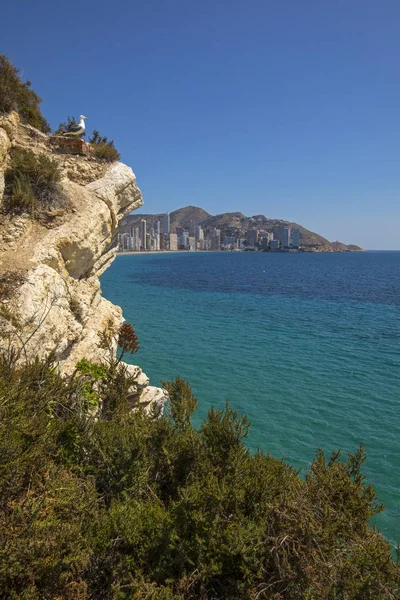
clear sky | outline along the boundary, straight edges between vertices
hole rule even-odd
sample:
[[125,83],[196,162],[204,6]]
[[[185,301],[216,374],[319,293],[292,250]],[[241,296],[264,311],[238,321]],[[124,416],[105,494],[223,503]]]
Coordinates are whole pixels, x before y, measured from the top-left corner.
[[373,249],[400,249],[400,171],[399,167],[400,61],[400,0],[189,0],[93,1],[3,0],[0,25],[1,51],[9,55],[44,100],[42,110],[54,128],[69,115],[86,114],[89,132],[93,127],[114,140],[124,162],[133,167],[145,199],[144,212],[166,212],[192,203],[214,214],[233,210],[296,221],[332,240],[354,243]]

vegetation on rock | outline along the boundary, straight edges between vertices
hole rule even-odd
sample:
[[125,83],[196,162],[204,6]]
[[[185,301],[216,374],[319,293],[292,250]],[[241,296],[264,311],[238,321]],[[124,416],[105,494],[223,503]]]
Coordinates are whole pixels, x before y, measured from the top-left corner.
[[30,88],[31,82],[22,83],[19,70],[11,63],[8,57],[4,55],[0,55],[0,113],[7,113],[13,110],[18,112],[23,123],[29,124],[45,133],[50,133],[50,127],[47,121],[41,113],[39,106],[41,102],[41,98]]
[[180,378],[165,384],[170,394],[169,414],[153,420],[139,410],[132,412],[126,395],[131,384],[125,366],[117,361],[105,366],[81,361],[75,374],[62,379],[51,360],[30,362],[17,367],[12,354],[0,356],[0,540],[0,599],[160,600],[187,599],[272,600],[393,600],[399,597],[400,569],[392,560],[390,545],[369,524],[369,519],[382,509],[375,502],[375,492],[360,473],[365,454],[361,448],[344,462],[336,452],[328,460],[320,450],[303,480],[288,464],[259,452],[252,456],[245,445],[250,423],[227,404],[224,410],[211,409],[200,428],[193,427],[191,419],[197,403],[189,385]]
[[92,136],[89,138],[89,142],[91,145],[91,151],[94,156],[98,159],[110,161],[117,161],[120,159],[120,155],[116,148],[113,140],[108,140],[108,138],[100,135],[100,134],[97,130],[93,130]]
[[33,217],[38,216],[43,211],[55,208],[65,207],[67,201],[60,185],[61,171],[58,162],[45,154],[37,154],[26,148],[14,147],[11,152],[11,161],[5,173],[5,189],[3,205],[5,212],[13,214],[29,213]]
[[65,131],[71,126],[75,126],[79,124],[78,123],[75,119],[74,117],[67,116],[67,122],[61,122],[55,131],[54,130],[55,135],[57,135],[61,134]]

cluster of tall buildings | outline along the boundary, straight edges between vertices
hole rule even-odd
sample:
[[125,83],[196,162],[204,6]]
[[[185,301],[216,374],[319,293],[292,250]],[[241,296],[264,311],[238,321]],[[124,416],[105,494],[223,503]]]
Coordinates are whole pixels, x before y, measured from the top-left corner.
[[170,214],[167,213],[158,220],[153,221],[152,226],[148,228],[148,224],[145,219],[141,219],[140,225],[132,226],[129,233],[121,234],[118,235],[118,251],[148,251],[171,250],[177,250],[177,235],[170,232]]
[[300,228],[293,228],[283,225],[277,225],[270,231],[260,231],[256,229],[248,230],[246,234],[247,246],[251,248],[274,251],[287,250],[293,249],[298,250],[300,246]]
[[170,231],[170,214],[166,213],[160,219],[153,221],[150,227],[146,220],[142,219],[139,225],[131,226],[130,233],[118,234],[118,251],[159,251],[168,250],[172,251],[183,250],[193,251],[198,250],[208,251],[233,250],[253,250],[276,251],[298,249],[300,245],[300,228],[292,228],[281,225],[276,226],[270,231],[255,229],[249,229],[243,237],[239,235],[221,236],[221,229],[215,227],[204,230],[201,225],[197,225],[191,220],[188,228],[176,227],[175,232]]

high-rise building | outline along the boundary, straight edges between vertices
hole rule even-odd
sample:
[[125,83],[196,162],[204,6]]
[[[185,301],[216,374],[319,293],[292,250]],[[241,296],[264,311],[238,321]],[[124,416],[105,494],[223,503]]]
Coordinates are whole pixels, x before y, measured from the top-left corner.
[[196,249],[196,241],[194,236],[189,236],[188,239],[188,249],[191,251],[195,251]]
[[196,228],[195,221],[192,219],[190,219],[189,224],[189,237],[195,237],[196,235]]
[[280,249],[280,241],[277,239],[272,239],[270,242],[270,248],[272,251],[276,251]]
[[199,241],[204,240],[204,232],[201,226],[199,224],[196,229],[196,241]]
[[163,234],[169,234],[170,232],[170,213],[165,213],[163,216],[162,223]]
[[297,248],[300,246],[300,229],[298,228],[292,228],[291,231],[291,243],[292,247]]
[[210,232],[209,234],[211,250],[215,250],[216,251],[220,250],[221,242],[221,230],[216,228],[213,228]]
[[270,243],[273,238],[273,236],[272,232],[267,232],[262,235],[262,247],[265,251],[266,250],[270,247]]
[[289,248],[290,244],[290,239],[291,229],[287,227],[285,227],[283,233],[283,244],[282,244],[284,248]]
[[290,228],[283,225],[279,225],[274,228],[274,239],[279,241],[280,243],[280,247],[283,248],[289,248],[290,244]]
[[183,249],[188,249],[189,245],[189,232],[184,230],[179,236],[178,240],[179,246]]
[[234,245],[235,241],[235,237],[233,236],[225,236],[223,240],[223,241],[224,246],[230,246]]
[[179,250],[178,249],[178,237],[176,233],[170,233],[169,236],[169,249],[175,251]]
[[134,229],[134,250],[136,251],[140,251],[140,244],[141,246],[140,237],[140,229],[137,225]]
[[128,233],[124,233],[126,234],[123,234],[122,239],[123,245],[122,243],[123,249],[123,250],[130,251],[132,248],[132,238]]
[[152,225],[154,230],[155,235],[159,233],[161,233],[161,222],[159,220],[155,220]]
[[131,248],[132,250],[136,250],[137,248],[137,241],[139,229],[136,227],[132,226],[131,229]]
[[258,241],[258,230],[256,229],[249,229],[246,234],[246,240],[247,242],[249,247],[255,247],[255,246]]
[[147,248],[147,224],[145,219],[142,219],[141,222],[141,248],[144,250],[148,249]]

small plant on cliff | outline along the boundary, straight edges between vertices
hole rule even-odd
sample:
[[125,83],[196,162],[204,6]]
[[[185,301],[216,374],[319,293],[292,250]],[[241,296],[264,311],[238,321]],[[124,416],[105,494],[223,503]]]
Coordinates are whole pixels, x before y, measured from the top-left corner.
[[41,98],[30,88],[31,84],[28,80],[26,83],[22,82],[19,70],[11,63],[8,57],[4,55],[0,55],[0,113],[7,113],[15,109],[19,114],[22,121],[46,133],[50,133],[50,127],[47,121],[41,113],[39,106],[41,102]]
[[37,155],[30,150],[16,147],[12,150],[10,164],[5,174],[4,210],[8,213],[15,214],[28,213],[33,217],[39,216],[41,211],[67,206],[67,201],[60,185],[61,171],[57,161],[44,154]]
[[92,136],[88,139],[91,146],[91,150],[94,156],[99,159],[110,161],[117,161],[120,159],[120,155],[116,148],[113,140],[108,140],[108,138],[100,135],[100,134],[97,130],[93,130]]
[[[122,360],[126,353],[135,354],[139,349],[139,344],[138,337],[133,326],[130,323],[126,322],[121,325],[116,329],[112,319],[106,325],[101,335],[100,346],[103,349],[108,350],[110,356],[109,363],[112,364],[116,360],[116,364],[119,364]],[[119,356],[115,360],[115,349],[116,345],[119,349]]]
[[61,122],[57,128],[54,132],[57,135],[61,134],[65,131],[71,126],[75,126],[78,125],[78,124],[74,117],[67,116],[67,122]]
[[131,354],[135,354],[139,349],[139,344],[138,337],[133,326],[129,323],[125,322],[120,326],[118,334],[118,345],[121,350],[120,354],[118,358],[118,362],[121,362],[124,355],[128,352]]

